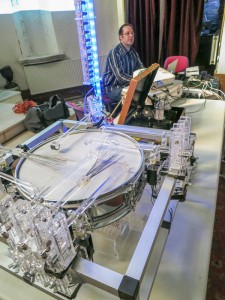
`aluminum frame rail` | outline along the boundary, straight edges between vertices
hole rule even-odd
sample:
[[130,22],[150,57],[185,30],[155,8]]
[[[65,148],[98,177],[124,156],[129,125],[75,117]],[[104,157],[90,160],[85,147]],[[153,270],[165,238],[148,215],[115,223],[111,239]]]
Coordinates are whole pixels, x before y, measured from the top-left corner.
[[77,258],[73,266],[73,270],[75,275],[81,282],[90,284],[114,295],[120,299],[129,300],[137,300],[135,299],[147,300],[151,291],[161,258],[170,228],[161,228],[166,213],[170,202],[176,180],[172,177],[166,176],[156,201],[151,212],[131,260],[127,269],[125,275],[108,269],[90,261],[81,258]]
[[[168,220],[166,216],[172,204],[173,214],[175,213],[174,207],[177,205],[178,201],[171,200],[172,193],[175,185],[176,179],[172,177],[166,176],[154,205],[145,226],[127,269],[124,275],[90,261],[77,257],[72,266],[72,272],[70,272],[75,282],[90,284],[107,292],[121,299],[128,300],[147,300],[149,297],[165,246],[169,232],[170,226],[163,226],[164,222],[171,224],[172,219]],[[0,268],[5,270],[21,279],[24,279],[20,275],[13,272],[9,267],[10,260],[6,254],[2,257],[0,254]],[[35,283],[33,286],[41,290],[57,299],[65,299],[64,297],[54,293],[47,288]],[[78,300],[79,298],[79,291],[78,293]]]
[[[128,135],[134,138],[142,138],[148,140],[149,139],[157,140],[162,138],[163,134],[168,138],[170,137],[170,131],[168,130],[156,129],[150,128],[146,128],[134,126],[120,125],[106,125],[106,129],[110,131],[117,131]],[[69,120],[59,120],[40,132],[38,133],[33,137],[29,139],[25,142],[21,144],[21,145],[26,147],[30,149],[42,142],[46,139],[50,137],[54,134],[58,132],[62,133],[66,131],[70,128],[74,126],[79,121]],[[84,130],[91,124],[86,123],[82,123],[78,130]]]

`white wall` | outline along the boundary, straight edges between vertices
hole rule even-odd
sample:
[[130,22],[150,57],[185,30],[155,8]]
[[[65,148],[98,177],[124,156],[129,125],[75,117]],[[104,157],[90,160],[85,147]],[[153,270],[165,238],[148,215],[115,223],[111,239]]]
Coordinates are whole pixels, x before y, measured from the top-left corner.
[[[14,26],[12,15],[1,15],[0,18],[0,68],[5,67],[3,66],[9,65],[11,66],[14,72],[14,80],[20,85],[21,89],[26,89],[27,87],[27,83],[23,69],[19,62],[19,59],[21,59],[21,54],[19,44]],[[4,85],[5,84],[5,80],[0,75],[0,87]]]
[[[19,63],[19,59],[22,59],[20,48],[13,21],[12,15],[1,15],[0,20],[0,68],[9,65],[12,67],[14,74],[14,81],[17,82],[22,90],[28,89],[28,85],[24,71],[23,66]],[[113,0],[94,0],[95,13],[96,19],[96,27],[99,56],[106,55],[112,47],[118,43],[118,29],[121,24],[118,24],[118,16],[117,1]],[[77,32],[76,28],[75,15],[73,11],[69,11],[65,12],[52,12],[52,20],[58,47],[65,55],[67,59],[78,59],[80,56]],[[5,80],[0,75],[0,87],[5,84]],[[43,41],[36,40],[36,44],[44,42]]]

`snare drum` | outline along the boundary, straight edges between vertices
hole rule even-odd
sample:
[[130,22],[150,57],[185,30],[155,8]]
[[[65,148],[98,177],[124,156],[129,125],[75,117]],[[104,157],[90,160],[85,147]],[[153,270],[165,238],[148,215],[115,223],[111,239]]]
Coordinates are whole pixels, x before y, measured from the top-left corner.
[[[52,150],[51,145],[58,137],[54,137],[43,142],[31,150],[31,155],[27,158],[22,158],[17,165],[15,173],[15,177],[21,180],[29,182],[38,188],[45,201],[54,202],[68,209],[77,209],[87,202],[88,199],[96,199],[85,212],[92,228],[98,228],[110,224],[125,215],[134,207],[135,203],[141,195],[144,187],[144,158],[142,150],[140,150],[136,141],[129,136],[119,133],[100,130],[93,131],[78,131],[66,136],[60,140],[61,145],[59,150]],[[30,191],[23,187],[18,187],[21,194],[26,198]]]

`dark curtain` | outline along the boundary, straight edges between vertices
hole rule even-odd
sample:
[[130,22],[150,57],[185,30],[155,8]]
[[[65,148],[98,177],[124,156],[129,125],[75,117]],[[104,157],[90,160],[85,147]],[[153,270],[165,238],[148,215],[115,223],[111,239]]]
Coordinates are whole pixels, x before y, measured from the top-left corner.
[[130,23],[134,26],[135,34],[135,41],[134,46],[138,52],[143,62],[146,67],[150,66],[153,63],[158,62],[159,44],[158,38],[159,36],[159,15],[160,1],[152,0],[130,0],[126,2],[126,21]]
[[220,0],[220,4],[218,13],[219,17],[219,19],[218,17],[219,21],[218,28],[221,29],[222,27],[222,23],[224,10],[225,0]]
[[199,46],[200,36],[203,14],[204,4],[204,0],[165,0],[165,10],[163,34],[163,39],[161,57],[161,64],[165,59],[166,57],[174,55],[183,55],[188,57],[190,65],[193,66],[195,62],[198,51]]
[[188,57],[191,65],[194,65],[198,50],[204,5],[204,0],[164,0],[165,10],[163,29],[162,49],[159,56],[160,10],[160,0],[126,0],[125,3],[126,12],[125,13],[127,22],[133,24],[136,34],[135,43],[134,45],[146,67],[158,61],[163,66],[166,57],[173,55],[184,55]]

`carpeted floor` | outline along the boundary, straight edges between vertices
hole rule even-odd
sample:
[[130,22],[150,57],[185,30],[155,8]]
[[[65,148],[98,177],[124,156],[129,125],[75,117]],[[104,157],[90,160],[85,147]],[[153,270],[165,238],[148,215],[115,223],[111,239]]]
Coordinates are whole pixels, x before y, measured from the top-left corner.
[[[214,233],[211,252],[211,256],[208,281],[207,295],[206,300],[225,300],[225,177],[220,177],[218,191],[217,206],[215,220],[214,229]],[[221,169],[221,173],[225,175],[225,163],[222,163]]]

